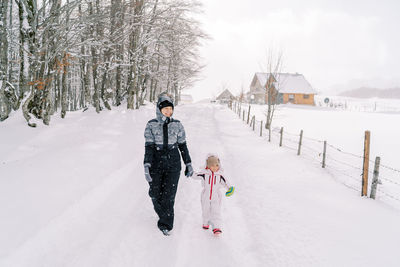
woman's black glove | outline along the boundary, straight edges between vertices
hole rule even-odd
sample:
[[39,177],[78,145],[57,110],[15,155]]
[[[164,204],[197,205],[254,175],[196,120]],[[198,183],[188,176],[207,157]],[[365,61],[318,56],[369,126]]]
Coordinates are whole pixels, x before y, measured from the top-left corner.
[[193,168],[191,163],[187,163],[189,164],[186,164],[185,172],[184,172],[186,177],[191,177],[193,174],[194,173]]
[[145,178],[147,182],[152,182],[152,178],[151,178],[149,169],[151,166],[151,164],[148,163],[144,164],[144,166]]

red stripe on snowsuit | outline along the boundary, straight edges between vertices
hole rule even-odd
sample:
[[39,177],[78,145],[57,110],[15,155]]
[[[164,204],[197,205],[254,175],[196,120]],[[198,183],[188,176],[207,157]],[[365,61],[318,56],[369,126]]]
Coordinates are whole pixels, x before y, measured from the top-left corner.
[[213,183],[215,183],[214,178],[214,173],[212,170],[212,178],[211,182],[210,197],[210,201],[212,197],[212,195]]
[[[210,176],[209,178],[209,185],[210,183]],[[207,165],[206,169],[209,169]],[[211,171],[211,170],[210,169],[210,171]]]

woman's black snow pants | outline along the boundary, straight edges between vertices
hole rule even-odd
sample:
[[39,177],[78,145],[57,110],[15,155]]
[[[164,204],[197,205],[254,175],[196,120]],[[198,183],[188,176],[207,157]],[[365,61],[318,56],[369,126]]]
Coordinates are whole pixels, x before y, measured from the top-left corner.
[[167,229],[172,231],[174,219],[174,207],[175,197],[177,190],[178,183],[180,175],[180,171],[167,171],[161,172],[151,173],[152,181],[148,184],[150,185],[149,194],[151,198],[156,212],[159,217],[158,228],[161,230]]

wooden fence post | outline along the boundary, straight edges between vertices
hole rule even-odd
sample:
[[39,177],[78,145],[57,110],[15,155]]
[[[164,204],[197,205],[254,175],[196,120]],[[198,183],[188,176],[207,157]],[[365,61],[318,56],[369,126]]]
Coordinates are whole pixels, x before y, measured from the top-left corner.
[[301,151],[302,140],[303,136],[303,130],[301,130],[300,135],[300,137],[299,142],[297,155],[300,155]]
[[364,155],[362,179],[362,189],[361,196],[367,196],[368,190],[368,178],[369,164],[370,144],[370,131],[365,131],[364,146]]
[[325,168],[326,164],[325,165],[326,159],[326,153],[327,141],[324,141],[323,157],[322,164],[322,168]]
[[248,114],[247,120],[247,124],[249,124],[250,117],[251,105],[249,105]]
[[255,118],[254,114],[252,119],[253,123],[253,131],[255,131]]
[[263,125],[263,121],[261,121],[260,130],[260,137],[262,137],[262,131]]
[[281,127],[280,134],[280,142],[279,146],[282,146],[283,132],[283,127]]
[[372,186],[371,184],[371,189],[370,198],[374,199],[376,198],[376,194],[377,188],[379,181],[379,171],[380,161],[380,157],[376,157],[375,162],[373,177]]

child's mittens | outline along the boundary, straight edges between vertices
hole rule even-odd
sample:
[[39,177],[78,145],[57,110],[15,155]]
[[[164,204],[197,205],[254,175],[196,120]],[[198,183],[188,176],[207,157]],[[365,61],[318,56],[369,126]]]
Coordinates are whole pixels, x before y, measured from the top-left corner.
[[234,189],[235,189],[232,185],[225,194],[228,198],[229,196],[233,195],[234,191]]

